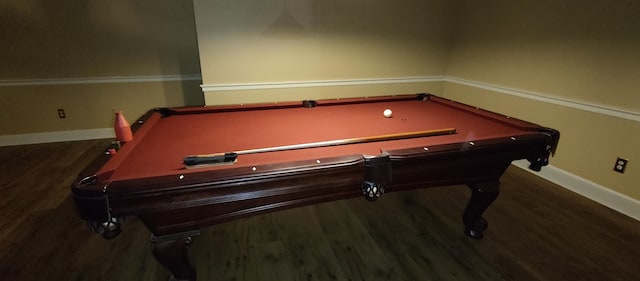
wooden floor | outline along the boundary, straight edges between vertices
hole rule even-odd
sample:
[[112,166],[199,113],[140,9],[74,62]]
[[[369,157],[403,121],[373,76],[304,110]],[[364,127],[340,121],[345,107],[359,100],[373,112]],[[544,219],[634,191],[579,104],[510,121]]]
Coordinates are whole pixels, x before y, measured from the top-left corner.
[[[468,240],[462,233],[461,214],[470,193],[464,185],[385,194],[374,204],[358,198],[287,210],[209,227],[189,247],[200,280],[508,280],[640,280],[640,223],[512,166],[503,177],[501,194],[485,215],[491,224],[484,240]],[[90,232],[77,217],[69,193],[69,187],[76,174],[109,144],[107,140],[0,147],[0,280],[166,280],[168,273],[154,261],[149,249],[149,233],[136,218],[128,218],[119,237],[108,241]]]

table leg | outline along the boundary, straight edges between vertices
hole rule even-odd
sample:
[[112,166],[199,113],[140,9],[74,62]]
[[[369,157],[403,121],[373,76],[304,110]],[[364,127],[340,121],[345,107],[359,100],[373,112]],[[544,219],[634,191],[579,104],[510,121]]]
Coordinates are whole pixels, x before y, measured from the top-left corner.
[[191,242],[193,236],[199,235],[199,230],[196,231],[193,231],[162,236],[157,236],[151,235],[151,249],[153,254],[157,261],[170,271],[172,275],[169,280],[176,281],[180,280],[191,281],[196,281],[196,273],[194,268],[190,264],[188,257],[187,247]]
[[488,222],[481,216],[485,211],[499,195],[499,180],[489,182],[469,184],[472,191],[471,197],[463,213],[463,221],[465,228],[465,235],[474,239],[479,239],[483,238],[483,233],[488,227]]

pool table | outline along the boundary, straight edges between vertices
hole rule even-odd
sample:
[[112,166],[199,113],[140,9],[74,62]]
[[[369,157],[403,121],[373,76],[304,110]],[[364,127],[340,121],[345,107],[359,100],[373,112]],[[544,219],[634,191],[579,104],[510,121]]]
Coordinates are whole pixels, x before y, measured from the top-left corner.
[[[384,200],[384,193],[418,188],[464,184],[471,188],[471,197],[462,215],[464,235],[479,240],[489,225],[482,215],[499,194],[499,179],[513,160],[528,159],[532,170],[539,171],[555,151],[559,138],[559,131],[429,94],[393,96],[277,103],[152,109],[132,124],[133,140],[119,146],[117,152],[101,155],[80,174],[71,189],[80,218],[89,222],[92,229],[107,238],[116,237],[125,216],[136,216],[150,229],[152,254],[176,279],[195,280],[196,274],[187,257],[187,246],[203,227],[258,214],[323,202],[362,196],[371,201]],[[235,155],[218,163],[186,164],[186,156]],[[392,117],[383,116],[384,109],[392,109]],[[425,131],[439,133],[423,135],[412,133]]]

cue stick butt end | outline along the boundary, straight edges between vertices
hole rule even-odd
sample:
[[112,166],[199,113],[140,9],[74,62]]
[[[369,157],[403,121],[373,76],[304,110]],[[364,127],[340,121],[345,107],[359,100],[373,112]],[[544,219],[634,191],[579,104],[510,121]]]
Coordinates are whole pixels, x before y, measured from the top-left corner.
[[184,157],[183,162],[187,168],[194,166],[208,165],[223,164],[231,164],[236,162],[238,154],[231,152],[229,153],[224,153],[201,155],[191,155]]

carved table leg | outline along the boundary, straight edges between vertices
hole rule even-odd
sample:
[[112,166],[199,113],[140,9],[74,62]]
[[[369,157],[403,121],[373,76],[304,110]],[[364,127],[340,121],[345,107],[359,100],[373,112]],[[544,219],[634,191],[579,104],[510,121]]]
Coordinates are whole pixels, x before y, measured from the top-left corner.
[[465,226],[465,235],[474,239],[479,239],[483,238],[483,232],[487,229],[488,225],[487,221],[481,216],[484,212],[498,196],[499,192],[499,180],[489,182],[470,184],[469,185],[472,191],[471,197],[464,211],[463,218],[463,222]]
[[190,265],[188,257],[187,246],[191,241],[193,236],[199,235],[199,230],[174,234],[163,236],[157,236],[151,235],[151,249],[153,254],[157,261],[170,271],[172,274],[169,280],[183,280],[196,281],[196,273],[194,268]]

